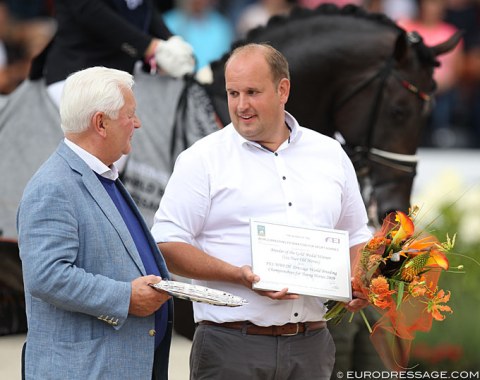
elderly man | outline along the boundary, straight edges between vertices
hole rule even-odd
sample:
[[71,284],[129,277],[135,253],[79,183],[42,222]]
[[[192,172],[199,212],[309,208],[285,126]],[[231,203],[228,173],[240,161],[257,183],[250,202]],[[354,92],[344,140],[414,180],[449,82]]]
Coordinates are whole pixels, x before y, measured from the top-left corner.
[[28,323],[28,333],[24,353],[24,378],[32,379],[166,379],[168,374],[168,359],[171,337],[172,307],[169,295],[154,290],[149,285],[169,276],[163,259],[134,203],[120,181],[114,163],[123,154],[129,154],[133,133],[141,125],[135,113],[136,105],[132,90],[133,78],[126,72],[100,67],[94,67],[71,74],[67,79],[60,105],[61,125],[65,138],[29,182],[25,190],[18,212],[17,224],[19,237],[20,256],[22,260]]

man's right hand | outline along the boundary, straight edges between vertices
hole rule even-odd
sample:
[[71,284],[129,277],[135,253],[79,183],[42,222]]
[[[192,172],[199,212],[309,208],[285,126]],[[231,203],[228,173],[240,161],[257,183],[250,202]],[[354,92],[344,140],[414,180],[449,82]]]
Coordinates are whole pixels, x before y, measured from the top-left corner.
[[[289,294],[287,288],[285,288],[280,291],[270,291],[254,290],[257,294],[268,297],[275,300],[291,300],[300,298],[297,294]],[[251,289],[254,283],[260,281],[260,277],[252,272],[251,266],[245,266],[241,267],[242,281],[243,285],[244,285]]]
[[166,292],[155,290],[149,284],[161,282],[161,277],[150,275],[149,276],[139,277],[131,282],[132,288],[129,310],[129,314],[140,317],[145,317],[151,315],[161,307],[167,300],[171,298]]

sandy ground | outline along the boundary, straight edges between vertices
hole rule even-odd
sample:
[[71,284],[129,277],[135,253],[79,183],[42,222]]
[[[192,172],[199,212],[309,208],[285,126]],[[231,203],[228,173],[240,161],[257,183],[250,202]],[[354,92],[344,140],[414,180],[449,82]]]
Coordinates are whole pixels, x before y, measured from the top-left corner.
[[[23,343],[25,339],[25,335],[0,336],[0,379],[5,380],[21,380],[21,351]],[[174,335],[172,344],[170,360],[169,375],[169,380],[188,380],[189,376],[189,370],[188,365],[191,342],[187,339],[178,335]]]

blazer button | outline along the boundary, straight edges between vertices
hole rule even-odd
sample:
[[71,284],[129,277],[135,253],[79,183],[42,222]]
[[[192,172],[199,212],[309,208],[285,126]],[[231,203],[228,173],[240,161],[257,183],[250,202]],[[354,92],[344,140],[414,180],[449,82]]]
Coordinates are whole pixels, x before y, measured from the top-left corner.
[[151,337],[155,336],[156,332],[154,329],[150,329],[152,330],[149,330],[149,334]]

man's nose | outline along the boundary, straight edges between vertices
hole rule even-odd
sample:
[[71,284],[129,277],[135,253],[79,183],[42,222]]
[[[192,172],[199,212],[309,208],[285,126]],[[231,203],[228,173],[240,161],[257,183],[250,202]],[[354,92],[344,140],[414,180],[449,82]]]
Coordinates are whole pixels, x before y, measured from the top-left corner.
[[248,108],[249,106],[248,97],[244,95],[240,95],[238,99],[238,104],[237,106],[239,110],[244,110]]
[[134,120],[134,128],[141,128],[141,122],[137,115],[135,115]]

